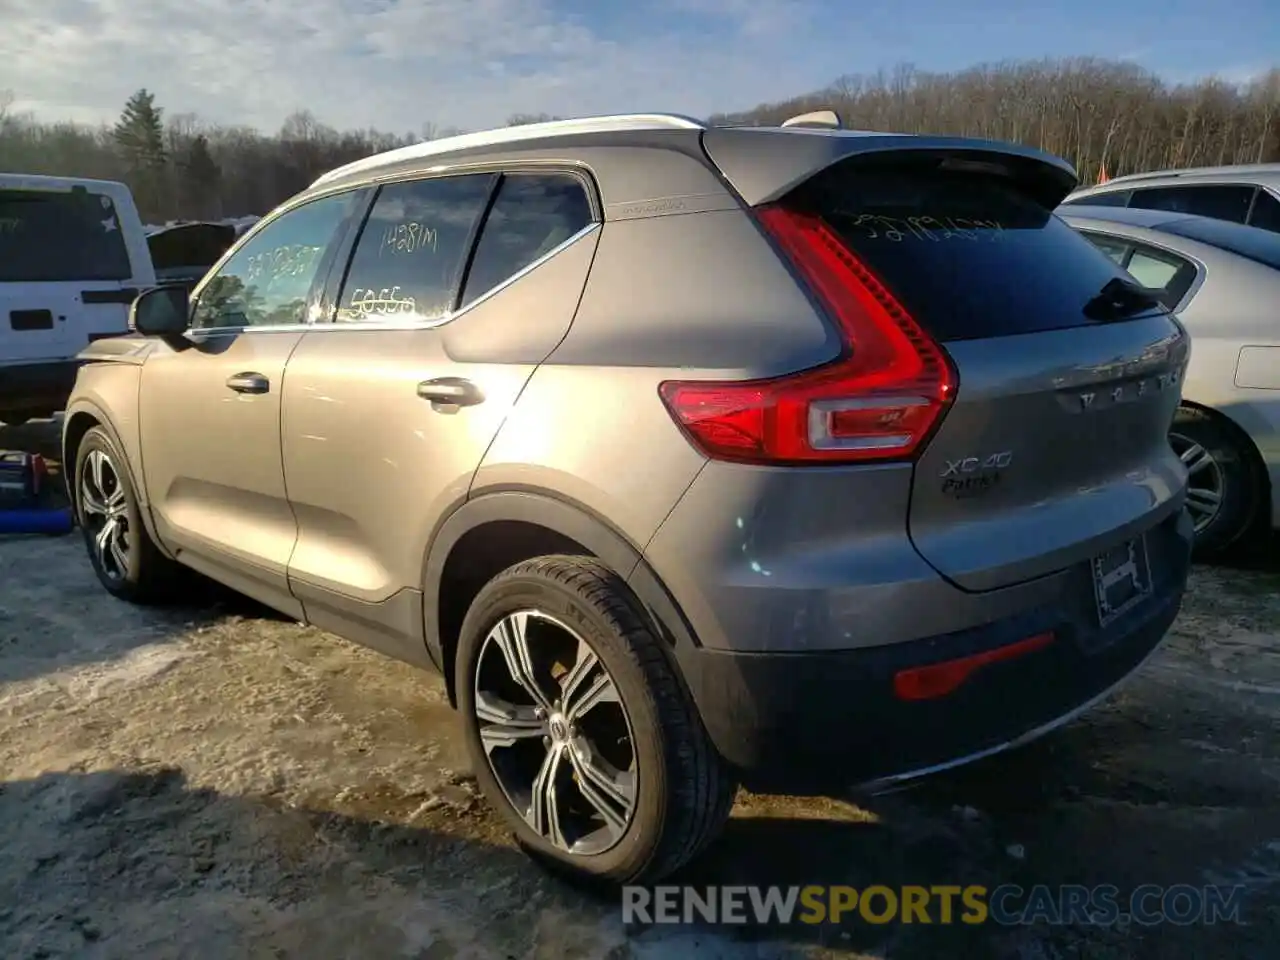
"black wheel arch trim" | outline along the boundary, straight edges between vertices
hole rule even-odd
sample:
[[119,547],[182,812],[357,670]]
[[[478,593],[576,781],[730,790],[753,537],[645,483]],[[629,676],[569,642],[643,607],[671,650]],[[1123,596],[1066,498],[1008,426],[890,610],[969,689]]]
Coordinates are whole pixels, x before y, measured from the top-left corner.
[[74,485],[79,481],[75,471],[79,449],[78,445],[75,456],[70,456],[67,447],[67,428],[78,415],[85,414],[97,421],[83,432],[86,433],[95,426],[101,427],[107,434],[122,459],[147,532],[160,554],[172,559],[171,555],[158,536],[145,488],[139,481],[134,465],[127,455],[127,450],[110,418],[102,408],[90,400],[81,400],[65,413],[64,430],[60,443],[63,459],[63,476],[73,515],[77,524],[81,523]]
[[423,579],[423,605],[424,635],[429,656],[446,677],[449,668],[439,627],[442,575],[451,552],[467,533],[490,522],[515,521],[535,524],[575,541],[625,579],[656,628],[673,647],[687,649],[697,645],[690,625],[676,601],[643,556],[642,549],[587,506],[543,491],[532,489],[505,489],[482,494],[462,504],[438,526],[428,546]]

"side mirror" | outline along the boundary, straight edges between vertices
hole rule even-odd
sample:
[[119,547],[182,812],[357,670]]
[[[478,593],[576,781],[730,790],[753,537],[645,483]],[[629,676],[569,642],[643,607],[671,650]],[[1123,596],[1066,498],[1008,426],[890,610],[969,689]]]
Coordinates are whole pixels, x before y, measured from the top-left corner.
[[188,329],[190,318],[190,303],[187,289],[180,285],[165,285],[147,290],[134,299],[130,309],[129,322],[131,328],[144,335],[151,336],[170,336],[182,334]]

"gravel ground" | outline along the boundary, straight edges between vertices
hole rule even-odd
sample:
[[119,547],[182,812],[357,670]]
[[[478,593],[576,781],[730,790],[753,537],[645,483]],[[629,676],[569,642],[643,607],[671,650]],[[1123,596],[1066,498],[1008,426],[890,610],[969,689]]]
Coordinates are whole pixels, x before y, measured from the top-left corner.
[[[1033,747],[895,795],[862,801],[740,796],[727,835],[682,879],[701,884],[1113,883],[1124,890],[1143,883],[1245,884],[1244,924],[1140,929],[839,924],[820,927],[623,929],[615,900],[566,888],[525,861],[476,794],[440,681],[225,594],[186,609],[140,610],[112,600],[96,585],[78,538],[0,538],[0,957],[172,958],[520,958],[1011,957],[1019,960],[1275,958],[1280,931],[1280,572],[1198,568],[1183,615],[1162,651],[1116,700]],[[48,443],[29,429],[0,435],[0,447]]]

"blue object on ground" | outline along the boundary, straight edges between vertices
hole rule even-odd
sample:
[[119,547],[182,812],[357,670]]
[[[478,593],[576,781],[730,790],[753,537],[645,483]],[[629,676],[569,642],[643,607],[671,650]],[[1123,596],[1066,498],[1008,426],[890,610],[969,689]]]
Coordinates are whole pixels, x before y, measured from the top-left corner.
[[18,509],[0,510],[0,534],[67,534],[73,529],[71,512],[69,508],[61,509]]

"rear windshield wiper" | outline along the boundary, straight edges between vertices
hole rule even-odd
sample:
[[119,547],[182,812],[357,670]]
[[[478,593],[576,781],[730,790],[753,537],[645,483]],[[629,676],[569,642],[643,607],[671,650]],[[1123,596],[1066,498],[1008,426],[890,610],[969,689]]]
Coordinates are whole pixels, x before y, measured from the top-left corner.
[[1116,320],[1146,310],[1163,306],[1161,291],[1143,286],[1135,281],[1116,276],[1107,282],[1102,288],[1099,293],[1086,302],[1084,309],[1085,316],[1092,320],[1101,321]]

